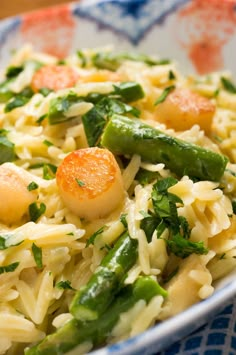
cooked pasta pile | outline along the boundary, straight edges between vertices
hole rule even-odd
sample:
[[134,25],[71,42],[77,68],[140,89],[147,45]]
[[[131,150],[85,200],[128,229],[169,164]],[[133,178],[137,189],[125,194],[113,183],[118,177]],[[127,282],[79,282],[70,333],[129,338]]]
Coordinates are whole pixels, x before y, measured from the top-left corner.
[[131,53],[116,53],[109,49],[84,49],[62,60],[43,53],[36,52],[27,45],[12,56],[11,61],[3,72],[0,87],[0,337],[0,354],[60,354],[76,349],[76,354],[85,353],[104,344],[114,343],[135,335],[212,295],[215,281],[227,276],[236,266],[236,89],[228,71],[201,76],[185,76],[179,70],[175,62]]

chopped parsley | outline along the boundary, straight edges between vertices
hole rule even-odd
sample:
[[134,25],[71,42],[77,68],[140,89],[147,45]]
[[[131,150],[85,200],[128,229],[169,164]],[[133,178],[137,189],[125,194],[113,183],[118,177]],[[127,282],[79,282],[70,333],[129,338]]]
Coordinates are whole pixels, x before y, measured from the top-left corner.
[[4,250],[10,247],[16,246],[21,244],[24,241],[21,241],[16,244],[7,245],[8,238],[11,237],[11,234],[5,234],[0,235],[0,250]]
[[122,215],[121,213],[120,220],[121,224],[122,223],[125,228],[129,227],[128,226],[127,221],[127,213],[123,213]]
[[99,140],[106,124],[110,117],[114,114],[129,114],[135,117],[139,117],[140,111],[136,108],[125,103],[130,100],[136,100],[143,97],[143,93],[142,89],[140,85],[136,83],[124,82],[123,85],[114,85],[114,92],[107,96],[102,98],[86,113],[82,117],[82,121],[89,146],[95,146],[99,144]]
[[33,95],[34,93],[30,87],[28,87],[24,89],[19,93],[17,94],[9,100],[5,106],[4,111],[5,113],[9,112],[16,108],[23,106],[28,102]]
[[145,217],[141,220],[140,225],[141,229],[143,229],[146,235],[148,242],[151,242],[153,233],[157,229],[161,222],[161,219],[156,215],[151,212],[148,213],[150,214],[145,213],[145,214],[141,211],[139,212]]
[[236,214],[236,200],[233,200],[232,203],[233,214]]
[[46,88],[40,88],[39,91],[45,98],[47,96],[52,92],[54,91],[50,89],[45,87]]
[[22,66],[10,66],[7,68],[6,75],[6,76],[8,79],[13,78],[14,78],[23,71],[24,67]]
[[66,114],[71,106],[74,104],[83,101],[79,98],[75,92],[70,91],[66,96],[57,97],[50,100],[49,106],[48,117],[48,121],[50,125],[58,124],[72,119],[74,117],[67,117]]
[[172,253],[173,253],[177,256],[182,258],[186,258],[188,256],[193,253],[198,254],[207,254],[208,251],[204,246],[203,242],[193,242],[184,238],[181,234],[176,234],[171,237],[171,239],[165,239],[167,245]]
[[14,272],[20,263],[18,262],[14,262],[14,263],[6,265],[7,266],[0,266],[0,274],[4,273],[13,272]]
[[28,210],[29,208],[29,212],[30,220],[34,222],[35,222],[45,213],[46,209],[46,205],[44,203],[40,203],[39,207],[38,204],[34,202],[30,204]]
[[38,163],[30,165],[30,167],[28,168],[33,169],[38,169],[43,167],[46,163],[45,163],[41,162],[43,163]]
[[155,230],[157,234],[157,238],[161,238],[162,234],[166,228],[169,232],[169,239],[164,239],[167,245],[169,252],[174,254],[179,257],[184,258],[193,253],[200,254],[205,254],[209,251],[204,247],[203,242],[193,242],[189,240],[191,232],[188,222],[184,216],[178,216],[177,204],[183,205],[182,200],[177,196],[167,191],[169,188],[177,183],[176,179],[172,177],[168,177],[157,181],[153,186],[151,195],[153,208],[153,211],[149,211],[148,214],[143,214],[144,217],[141,221],[140,226],[145,232],[148,242],[152,241],[151,240]]
[[86,185],[85,182],[84,182],[81,180],[77,178],[75,178],[76,182],[77,182],[78,186],[82,187]]
[[6,242],[7,239],[6,236],[0,236],[0,250],[2,250],[7,249]]
[[168,79],[171,80],[175,80],[176,78],[176,77],[173,71],[171,69],[168,74]]
[[94,245],[95,239],[96,239],[98,235],[102,234],[104,231],[105,226],[104,228],[104,226],[100,228],[87,239],[86,246],[87,248],[90,245]]
[[157,105],[165,101],[168,95],[175,89],[175,85],[171,85],[171,86],[165,88],[162,93],[155,102],[154,105]]
[[214,92],[213,94],[213,98],[214,96],[215,98],[219,96],[220,90],[218,87]]
[[38,268],[42,268],[43,267],[42,256],[42,248],[38,247],[34,242],[32,245],[32,251],[35,262]]
[[30,169],[36,169],[43,168],[43,178],[46,180],[50,180],[54,178],[57,170],[57,166],[54,165],[50,163],[45,163],[44,162],[40,163],[34,164],[30,166]]
[[57,62],[58,65],[66,65],[66,60],[64,59],[59,59]]
[[43,142],[43,144],[44,144],[49,147],[55,145],[53,143],[45,139]]
[[82,68],[86,67],[87,61],[87,60],[86,56],[82,50],[78,50],[77,53],[78,58],[80,59],[81,65]]
[[55,178],[56,170],[57,172],[57,167],[54,165],[49,163],[47,164],[43,164],[43,179],[47,180],[51,180]]
[[224,77],[221,77],[221,83],[226,91],[227,91],[233,94],[236,94],[236,86],[228,79]]
[[42,122],[47,116],[47,113],[42,115],[37,119],[36,123],[38,123],[38,124]]
[[27,186],[28,191],[32,191],[37,189],[39,187],[37,183],[33,181]]
[[143,186],[144,186],[152,182],[158,178],[160,177],[160,176],[159,172],[155,172],[146,170],[147,169],[140,168],[138,172],[135,177],[135,181],[136,180]]
[[226,253],[221,253],[223,254],[219,255],[219,260],[225,259]]
[[71,285],[71,281],[67,280],[63,281],[64,280],[58,282],[58,284],[57,282],[55,286],[59,289],[68,290],[75,290]]

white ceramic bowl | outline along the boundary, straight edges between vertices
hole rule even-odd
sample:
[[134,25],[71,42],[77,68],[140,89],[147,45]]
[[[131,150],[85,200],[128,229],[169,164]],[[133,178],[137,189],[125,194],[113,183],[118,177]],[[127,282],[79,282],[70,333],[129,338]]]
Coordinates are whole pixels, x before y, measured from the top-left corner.
[[[157,54],[162,58],[168,58],[175,59],[179,64],[180,68],[186,72],[196,72],[201,74],[226,68],[236,73],[236,18],[235,1],[228,0],[110,0],[85,0],[17,16],[0,22],[0,63],[1,67],[6,65],[13,50],[28,42],[32,43],[36,49],[54,54],[62,57],[82,47],[98,47],[111,44],[117,50],[132,49],[149,54]],[[206,322],[223,308],[236,293],[236,283],[232,274],[220,284],[213,296],[169,320],[157,325],[140,335],[124,342],[95,351],[96,355],[111,354],[152,354],[164,349],[185,336]]]

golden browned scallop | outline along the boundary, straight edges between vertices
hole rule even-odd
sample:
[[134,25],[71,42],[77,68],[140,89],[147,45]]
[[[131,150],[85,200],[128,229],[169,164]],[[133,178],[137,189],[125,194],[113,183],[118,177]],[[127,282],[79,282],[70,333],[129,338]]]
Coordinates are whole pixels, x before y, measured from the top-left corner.
[[29,191],[27,187],[32,182],[32,178],[30,174],[23,169],[18,167],[11,163],[5,163],[0,166],[0,222],[9,225],[16,224],[20,222],[24,215],[28,214],[28,208],[30,204],[36,201],[37,195],[37,191]]
[[60,194],[66,206],[75,214],[81,218],[85,218],[90,220],[106,216],[116,208],[121,203],[124,198],[124,188],[120,169],[112,153],[106,149],[95,147],[90,147],[74,151],[67,156],[57,170],[56,179]]
[[177,88],[170,93],[165,100],[156,106],[155,113],[155,119],[164,124],[169,128],[173,128],[177,131],[183,131],[189,129],[196,124],[203,130],[208,134],[211,129],[212,121],[215,111],[215,106],[209,99],[202,96],[188,89],[184,88]]
[[48,88],[48,89],[57,91],[58,90],[73,87],[78,79],[78,75],[73,68],[67,66],[57,65],[47,65],[49,66],[44,66],[37,70],[34,75],[32,79],[31,85],[32,89],[36,92],[43,88]]
[[93,82],[107,82],[105,81],[118,82],[122,80],[121,75],[117,74],[119,73],[108,71],[110,70],[101,70],[97,71],[91,72],[87,71],[88,72],[84,71],[83,74],[81,73],[79,81],[80,83]]

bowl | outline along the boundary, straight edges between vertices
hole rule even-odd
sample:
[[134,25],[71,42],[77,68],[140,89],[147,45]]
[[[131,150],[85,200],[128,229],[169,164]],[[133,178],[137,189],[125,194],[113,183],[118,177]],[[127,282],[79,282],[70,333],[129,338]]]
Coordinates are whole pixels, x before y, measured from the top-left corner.
[[235,5],[234,0],[228,0],[222,1],[212,0],[207,3],[202,1],[174,0],[166,2],[153,0],[145,1],[138,0],[128,1],[107,1],[87,0],[31,12],[1,21],[0,51],[1,57],[1,64],[6,63],[12,50],[27,42],[32,42],[32,36],[38,40],[33,44],[36,49],[60,56],[64,56],[79,47],[97,47],[112,44],[118,49],[130,49],[134,48],[148,54],[159,53],[162,57],[175,59],[185,70],[196,71],[200,74],[226,68],[234,72],[235,66],[235,53],[233,49],[235,45]]
[[[183,73],[202,76],[212,72],[228,70],[234,74],[236,70],[236,25],[236,2],[232,0],[208,0],[171,0],[167,1],[157,0],[82,0],[78,2],[47,8],[5,19],[0,22],[0,62],[1,68],[5,67],[11,58],[12,52],[20,48],[26,43],[32,43],[36,50],[44,52],[63,58],[81,48],[94,48],[112,45],[116,51],[136,51],[150,55],[157,54],[163,59],[174,59]],[[216,290],[212,296],[198,303],[181,313],[152,327],[141,334],[124,341],[93,351],[93,355],[115,354],[119,355],[132,354],[151,354],[163,351],[176,342],[182,339],[203,325],[224,309],[225,305],[231,302],[236,293],[235,273],[233,272],[216,285]],[[166,350],[166,354],[174,353],[173,346],[171,351]]]

